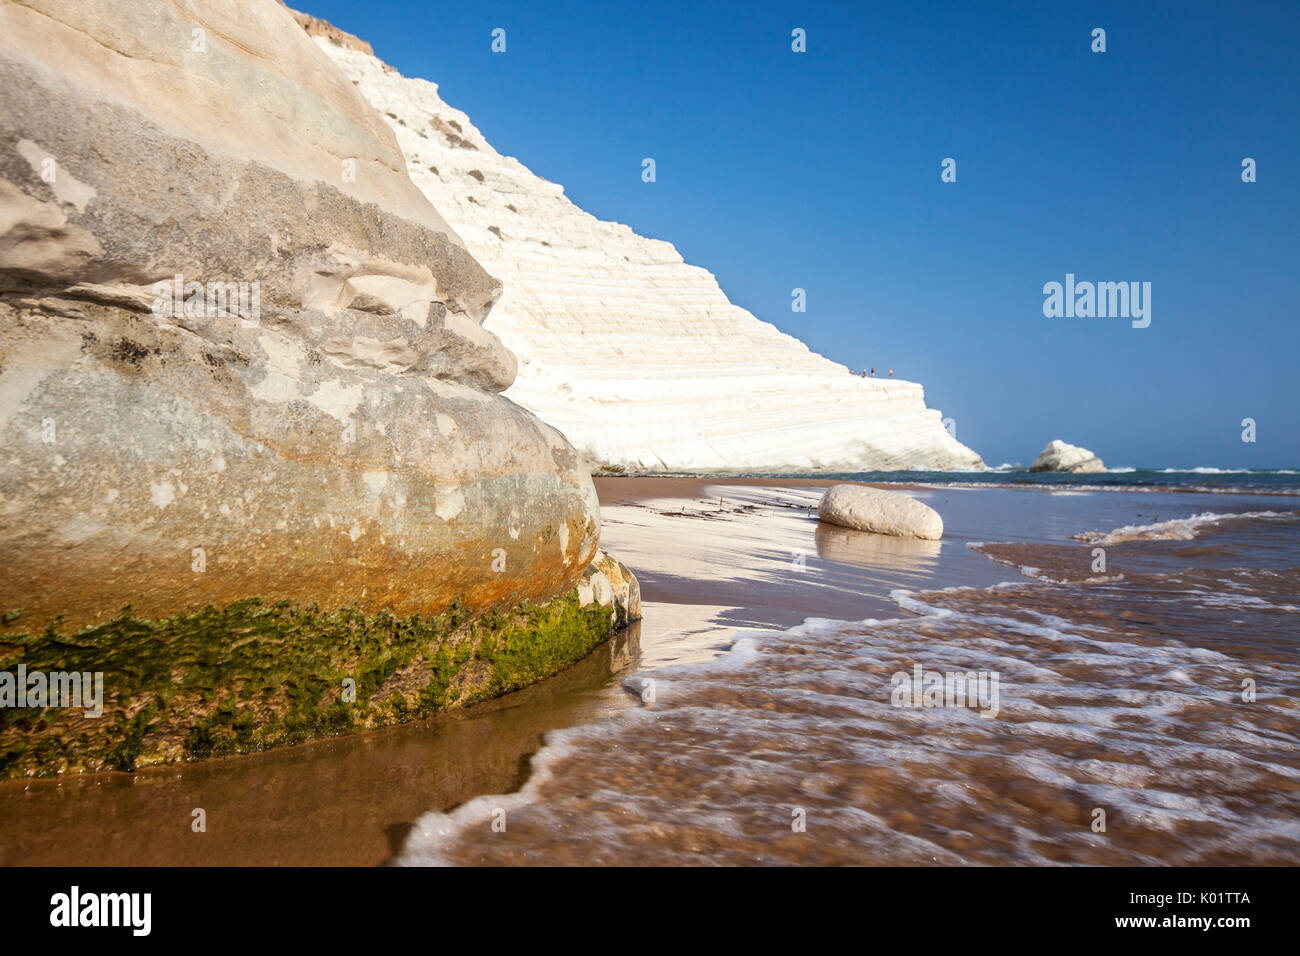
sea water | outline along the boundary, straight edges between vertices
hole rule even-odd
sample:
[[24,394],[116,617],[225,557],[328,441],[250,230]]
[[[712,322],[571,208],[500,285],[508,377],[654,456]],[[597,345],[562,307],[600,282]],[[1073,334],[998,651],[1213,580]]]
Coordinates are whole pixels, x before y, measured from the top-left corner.
[[[609,719],[549,734],[521,792],[479,798],[449,813],[430,813],[418,821],[399,858],[404,863],[810,864],[1300,864],[1300,507],[1284,474],[1153,478],[1133,473],[1106,488],[1109,475],[1014,479],[1039,488],[977,487],[1011,482],[937,475],[915,493],[942,513],[947,527],[942,543],[902,543],[818,525],[795,509],[771,510],[772,546],[733,573],[761,601],[793,588],[831,611],[790,626],[736,633],[730,651],[706,661],[642,669],[622,677],[630,706]],[[899,673],[996,675],[999,700],[992,720],[967,702],[906,707],[894,693]],[[783,561],[795,533],[810,555],[800,571]]]

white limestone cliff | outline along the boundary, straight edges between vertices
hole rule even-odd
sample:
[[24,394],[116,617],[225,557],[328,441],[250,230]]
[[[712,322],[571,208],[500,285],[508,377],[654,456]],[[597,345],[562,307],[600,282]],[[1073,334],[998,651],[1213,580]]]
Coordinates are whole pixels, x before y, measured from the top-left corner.
[[595,468],[661,471],[833,471],[982,468],[980,457],[948,435],[938,410],[926,409],[920,383],[858,377],[728,300],[709,271],[686,263],[670,243],[637,235],[626,225],[598,220],[566,199],[562,187],[535,175],[516,159],[498,154],[464,114],[442,102],[435,83],[404,77],[365,51],[308,27],[320,45],[394,129],[414,183],[446,217],[473,256],[504,283],[504,294],[485,323],[519,358],[518,377],[505,395],[563,432]]

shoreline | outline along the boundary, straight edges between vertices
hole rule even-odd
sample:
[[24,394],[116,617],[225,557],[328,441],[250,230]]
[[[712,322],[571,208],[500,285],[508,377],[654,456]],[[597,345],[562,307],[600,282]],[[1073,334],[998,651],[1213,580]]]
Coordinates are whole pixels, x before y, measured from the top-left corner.
[[[1300,497],[1300,486],[1287,488],[1161,484],[1097,484],[1086,481],[1097,478],[1095,474],[1085,475],[1079,483],[1056,480],[987,481],[931,480],[906,479],[890,480],[874,477],[882,472],[866,472],[873,477],[863,479],[852,473],[837,477],[800,476],[783,474],[768,476],[754,475],[653,473],[620,475],[598,474],[592,476],[595,482],[653,483],[658,481],[695,482],[702,484],[726,484],[743,486],[764,485],[778,487],[828,487],[835,484],[852,483],[885,490],[920,490],[940,488],[1029,490],[1051,493],[1078,491],[1084,492],[1153,493]],[[995,472],[928,472],[937,475],[1004,474]],[[1062,473],[1034,473],[1050,478],[1070,477]],[[1290,474],[1289,470],[1269,470],[1270,474]],[[1192,470],[1178,474],[1201,474]],[[1113,472],[1108,474],[1121,475],[1129,472]],[[1013,474],[1031,474],[1026,471]],[[1221,472],[1225,475],[1239,472]]]
[[[643,619],[573,666],[523,691],[417,723],[303,744],[265,753],[151,768],[136,774],[80,774],[45,780],[23,779],[0,782],[0,862],[35,864],[185,864],[376,865],[390,861],[419,817],[431,810],[446,811],[479,795],[518,792],[547,731],[589,724],[638,705],[620,683],[625,672],[714,659],[731,645],[738,631],[780,631],[809,619],[907,618],[910,614],[889,598],[889,591],[964,586],[987,587],[1023,576],[966,546],[974,540],[1000,540],[988,529],[1014,529],[1023,499],[995,488],[964,490],[922,486],[915,491],[948,515],[966,515],[941,542],[915,542],[825,528],[808,514],[820,491],[835,479],[674,477],[596,478],[604,525],[601,546],[618,554],[641,580]],[[1136,506],[1110,494],[1093,503],[1099,526],[1122,527]],[[1051,496],[1039,500],[1066,515],[1070,534],[1089,530],[1077,496]],[[208,833],[191,834],[189,814],[197,806],[208,812]],[[95,823],[108,817],[128,821],[114,838]],[[803,552],[804,571],[792,566],[792,553]]]
[[[0,863],[35,865],[97,864],[146,865],[378,865],[390,860],[413,821],[431,808],[448,809],[484,793],[517,791],[528,778],[528,762],[547,731],[587,723],[633,704],[614,677],[627,669],[707,659],[723,652],[736,628],[788,626],[815,610],[810,604],[773,622],[767,609],[742,600],[720,600],[705,574],[687,589],[657,580],[642,592],[642,617],[573,665],[544,680],[504,696],[408,723],[340,737],[327,737],[267,751],[144,767],[133,773],[90,772],[0,781]],[[607,525],[601,548],[639,536],[620,534],[619,524],[659,494],[683,507],[713,480],[620,479],[615,491],[600,478],[595,479]],[[137,820],[120,830],[134,835],[129,846],[110,838],[93,822],[108,817]],[[755,518],[751,508],[739,522],[704,519],[715,531],[742,529],[751,544]],[[757,491],[810,485],[806,480],[740,482]],[[204,807],[209,822],[207,834],[190,833],[189,812]],[[654,516],[660,529],[676,534],[674,518]],[[298,821],[290,827],[263,825],[292,815]],[[668,549],[651,563],[672,563]]]

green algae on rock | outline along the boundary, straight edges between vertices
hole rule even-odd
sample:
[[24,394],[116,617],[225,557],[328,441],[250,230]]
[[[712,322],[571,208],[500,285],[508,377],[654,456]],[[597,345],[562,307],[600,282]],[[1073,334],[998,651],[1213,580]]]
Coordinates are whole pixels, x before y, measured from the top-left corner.
[[[586,463],[559,431],[500,394],[514,382],[518,360],[482,323],[503,291],[409,178],[394,132],[276,0],[157,2],[153,0],[37,0],[0,6],[0,286],[0,612],[0,654],[0,775],[115,769],[256,750],[410,719],[520,687],[578,660],[609,634],[617,577],[587,571],[599,544],[599,506]],[[103,715],[46,706],[38,683],[32,700],[7,700],[24,683],[5,668],[104,677]],[[159,38],[203,36],[204,55]]]
[[[640,613],[629,593],[593,597],[577,588],[542,605],[526,601],[511,609],[475,615],[458,603],[439,615],[399,617],[387,612],[367,613],[354,606],[331,611],[251,598],[164,619],[140,619],[125,609],[115,620],[63,634],[53,624],[40,634],[0,633],[0,671],[12,672],[21,662],[29,673],[67,671],[104,673],[103,716],[87,717],[80,708],[0,708],[0,777],[43,776],[72,771],[131,770],[148,765],[250,752],[409,721],[507,693],[552,675],[581,659]],[[633,581],[630,571],[605,557]],[[19,630],[21,617],[8,630]]]

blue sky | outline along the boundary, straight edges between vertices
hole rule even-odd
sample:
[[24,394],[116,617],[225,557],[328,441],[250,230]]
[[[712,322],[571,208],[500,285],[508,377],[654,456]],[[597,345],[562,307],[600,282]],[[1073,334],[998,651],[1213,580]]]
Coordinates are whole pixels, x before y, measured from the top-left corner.
[[[687,261],[713,271],[730,299],[854,369],[872,365],[926,385],[927,402],[956,420],[958,437],[993,463],[1028,461],[1053,437],[1090,447],[1112,466],[1292,467],[1300,458],[1300,3],[907,2],[894,4],[498,3],[436,5],[412,0],[297,0],[297,5],[362,37],[403,74],[434,80],[446,102],[467,112],[495,147],[557,183],[584,209],[675,245]],[[1091,281],[1150,281],[1151,325],[1141,330],[1117,318],[1046,318],[1042,287],[1069,274]],[[957,182],[940,182],[940,163],[948,156],[957,162]],[[656,159],[657,182],[641,182],[641,159]],[[489,50],[495,27],[506,29],[507,53]],[[1240,441],[1245,417],[1257,420],[1257,443]],[[1257,161],[1257,183],[1240,180],[1245,156]],[[807,312],[790,311],[794,287],[806,289]],[[1091,52],[1093,28],[1106,29],[1106,53]],[[806,30],[807,53],[790,51],[795,27]]]

